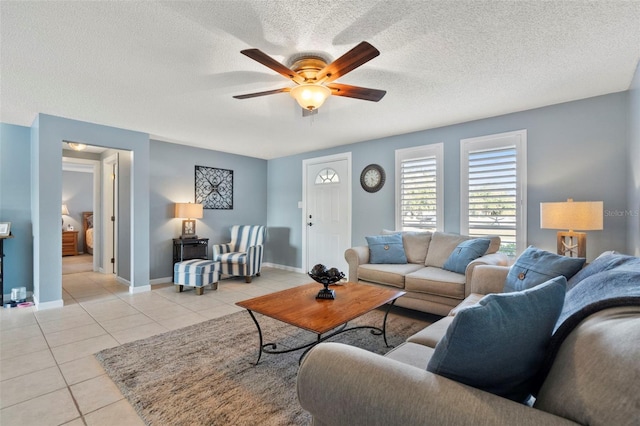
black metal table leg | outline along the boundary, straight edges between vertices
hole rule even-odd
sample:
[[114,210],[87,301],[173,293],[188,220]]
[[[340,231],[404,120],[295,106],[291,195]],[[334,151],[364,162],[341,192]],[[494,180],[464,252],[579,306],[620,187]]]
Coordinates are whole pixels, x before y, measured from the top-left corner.
[[262,353],[277,354],[281,354],[296,351],[301,349],[305,349],[299,359],[299,364],[304,357],[312,348],[318,344],[344,332],[359,329],[370,329],[371,333],[375,335],[382,335],[384,340],[385,345],[389,348],[394,346],[388,344],[386,333],[386,324],[389,312],[395,303],[395,299],[389,303],[384,316],[382,328],[374,326],[358,326],[347,328],[348,323],[343,324],[332,332],[326,335],[318,334],[316,340],[294,348],[277,350],[277,343],[263,343],[263,337],[261,328],[254,314],[251,310],[247,310],[255,324],[257,328],[259,336],[259,349],[258,358],[255,365],[259,363]]
[[382,330],[384,341],[386,347],[392,347],[388,344],[387,340],[386,333],[386,324],[388,315],[391,309],[394,305],[397,299],[394,299],[389,305],[385,313],[385,314],[383,322],[383,326]]
[[255,364],[257,365],[259,363],[263,349],[263,338],[261,329],[259,324],[252,311],[251,310],[247,310],[257,327],[259,335],[259,349],[258,358]]

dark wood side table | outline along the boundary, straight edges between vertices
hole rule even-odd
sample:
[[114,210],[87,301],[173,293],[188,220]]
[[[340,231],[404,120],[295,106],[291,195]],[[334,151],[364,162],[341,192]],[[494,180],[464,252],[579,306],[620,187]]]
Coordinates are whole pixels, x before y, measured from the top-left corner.
[[78,255],[77,247],[78,245],[78,231],[62,231],[62,256],[72,255],[74,256]]
[[0,308],[4,306],[4,302],[3,298],[4,290],[4,253],[3,245],[5,239],[13,238],[13,235],[4,236],[0,237]]
[[196,259],[208,259],[208,246],[209,238],[175,238],[173,241],[173,260],[172,271],[175,263],[185,260]]

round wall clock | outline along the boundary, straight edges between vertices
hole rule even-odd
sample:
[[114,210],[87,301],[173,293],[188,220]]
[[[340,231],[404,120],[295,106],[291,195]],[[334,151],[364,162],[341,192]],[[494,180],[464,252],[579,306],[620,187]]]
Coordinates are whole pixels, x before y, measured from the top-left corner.
[[362,187],[365,191],[373,193],[379,191],[383,186],[385,182],[385,172],[383,168],[377,164],[370,164],[364,168],[361,174],[360,178],[360,182]]

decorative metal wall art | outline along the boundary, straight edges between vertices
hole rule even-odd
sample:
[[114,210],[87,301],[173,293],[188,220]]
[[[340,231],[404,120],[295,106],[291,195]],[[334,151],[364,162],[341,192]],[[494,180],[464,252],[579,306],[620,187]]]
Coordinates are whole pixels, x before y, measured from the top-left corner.
[[233,209],[233,171],[231,170],[202,166],[195,166],[195,202],[203,204],[203,209],[222,209],[229,210]]

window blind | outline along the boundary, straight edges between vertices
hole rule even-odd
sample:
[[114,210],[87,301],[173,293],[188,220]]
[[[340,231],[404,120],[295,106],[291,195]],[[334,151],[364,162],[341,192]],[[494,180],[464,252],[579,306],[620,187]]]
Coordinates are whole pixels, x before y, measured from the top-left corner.
[[426,230],[435,231],[437,227],[437,160],[435,155],[429,157],[406,159],[401,161],[400,178],[400,195],[401,225],[403,230]]
[[509,255],[515,255],[516,248],[517,212],[517,150],[515,146],[507,146],[496,149],[470,151],[468,159],[468,216],[469,236],[500,235],[502,243],[501,251]]

